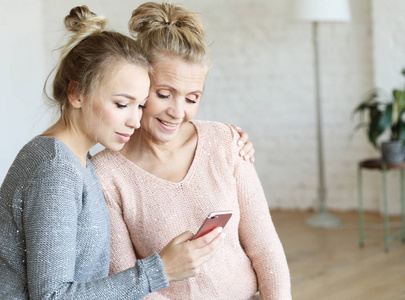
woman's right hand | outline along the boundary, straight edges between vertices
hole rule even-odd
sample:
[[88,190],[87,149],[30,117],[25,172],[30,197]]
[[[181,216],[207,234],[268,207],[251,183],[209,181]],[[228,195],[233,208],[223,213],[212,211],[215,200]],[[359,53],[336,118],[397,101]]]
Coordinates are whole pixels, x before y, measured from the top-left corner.
[[209,260],[214,255],[214,251],[220,243],[224,236],[221,232],[222,228],[219,227],[213,230],[209,233],[195,240],[190,239],[194,236],[189,230],[176,237],[165,246],[159,254],[163,262],[168,281],[177,281],[192,277],[198,274],[201,265]]

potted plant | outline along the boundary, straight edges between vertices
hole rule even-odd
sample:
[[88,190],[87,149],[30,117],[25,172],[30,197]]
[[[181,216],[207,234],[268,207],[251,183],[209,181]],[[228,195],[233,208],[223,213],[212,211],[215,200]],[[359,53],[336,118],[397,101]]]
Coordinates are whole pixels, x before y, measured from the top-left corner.
[[[388,163],[403,163],[405,156],[405,87],[402,89],[394,89],[391,95],[382,90],[377,88],[370,91],[359,105],[355,108],[354,113],[360,115],[360,122],[356,127],[356,129],[367,127],[367,135],[369,140],[374,147],[379,148],[380,138],[384,135],[389,134],[388,140],[381,143],[382,159]],[[403,69],[401,74],[405,76],[405,69]],[[367,120],[364,119],[367,114]]]

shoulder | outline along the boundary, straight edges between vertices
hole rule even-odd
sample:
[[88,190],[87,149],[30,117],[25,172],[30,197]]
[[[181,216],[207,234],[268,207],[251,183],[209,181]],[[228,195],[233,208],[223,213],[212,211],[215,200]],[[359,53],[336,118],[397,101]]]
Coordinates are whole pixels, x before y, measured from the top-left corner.
[[196,126],[198,134],[205,136],[218,137],[223,138],[226,140],[230,140],[235,138],[238,134],[230,125],[223,123],[215,121],[204,121],[198,120],[194,121],[193,119],[192,123]]
[[116,166],[119,166],[119,153],[108,149],[104,149],[96,154],[91,158],[91,162],[98,174],[100,172],[104,172],[110,170]]
[[227,152],[227,155],[237,151],[237,140],[239,137],[239,135],[230,125],[223,123],[215,121],[193,121],[198,133],[199,139],[200,144],[207,144],[212,145],[218,150],[222,149]]
[[230,125],[214,121],[193,121],[193,123],[196,127],[198,134],[198,142],[199,152],[204,153],[209,155],[210,159],[217,161],[223,161],[232,169],[238,157],[238,151],[237,140],[239,135]]
[[97,153],[93,156],[91,158],[93,165],[98,164],[100,164],[106,162],[110,162],[111,160],[115,160],[117,156],[117,153],[118,152],[107,149],[105,149]]
[[23,147],[19,152],[14,162],[14,163],[18,163],[26,161],[31,162],[33,163],[28,165],[37,164],[54,159],[58,154],[58,147],[56,139],[52,138],[37,136],[27,143]]
[[40,163],[37,167],[35,171],[33,171],[27,182],[28,186],[34,187],[35,186],[42,190],[47,187],[51,190],[55,188],[56,189],[63,187],[64,190],[73,193],[79,198],[84,185],[88,184],[89,178],[85,175],[86,169],[82,166],[78,160],[72,159],[68,159],[62,155],[55,155],[52,159],[46,160]]
[[35,180],[39,177],[63,177],[71,174],[75,177],[82,175],[80,169],[83,169],[78,159],[68,147],[59,140],[52,138],[38,136],[33,139],[22,148],[14,161],[9,173],[19,176],[20,181],[27,179]]
[[[60,141],[52,138],[36,137],[24,146],[20,151],[9,170],[3,183],[0,192],[0,196],[9,199],[15,207],[32,207],[36,205],[49,208],[50,198],[54,204],[56,198],[61,199],[65,202],[71,202],[66,199],[74,199],[77,201],[82,198],[82,193],[85,182],[85,168],[80,163],[76,156]],[[15,213],[16,220],[20,219],[22,215]]]
[[104,150],[96,154],[91,158],[91,162],[94,168],[103,191],[104,192],[111,189],[114,190],[114,186],[118,184],[128,171],[127,170],[125,162],[122,159],[122,155],[118,152],[107,149]]

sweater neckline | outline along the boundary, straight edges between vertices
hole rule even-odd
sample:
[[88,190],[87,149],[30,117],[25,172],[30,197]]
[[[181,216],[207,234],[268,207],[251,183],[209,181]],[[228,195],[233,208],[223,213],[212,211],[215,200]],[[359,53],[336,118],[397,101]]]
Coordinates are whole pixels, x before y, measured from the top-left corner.
[[201,153],[201,133],[199,123],[195,121],[190,121],[194,126],[196,130],[197,136],[197,143],[192,162],[186,174],[182,180],[178,182],[167,180],[157,176],[145,170],[140,167],[135,163],[127,158],[118,151],[115,152],[116,157],[120,160],[127,166],[140,173],[144,176],[148,177],[152,180],[158,181],[162,184],[171,185],[175,185],[175,186],[184,184],[184,183],[188,182],[195,172],[197,167],[196,165],[199,160]]

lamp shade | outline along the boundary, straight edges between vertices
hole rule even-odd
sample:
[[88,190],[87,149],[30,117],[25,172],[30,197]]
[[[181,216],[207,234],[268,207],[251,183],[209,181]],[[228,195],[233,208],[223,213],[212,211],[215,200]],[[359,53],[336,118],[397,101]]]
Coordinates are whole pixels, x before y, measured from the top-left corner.
[[348,0],[294,0],[293,11],[294,18],[305,21],[320,22],[346,22],[350,21],[350,10]]

